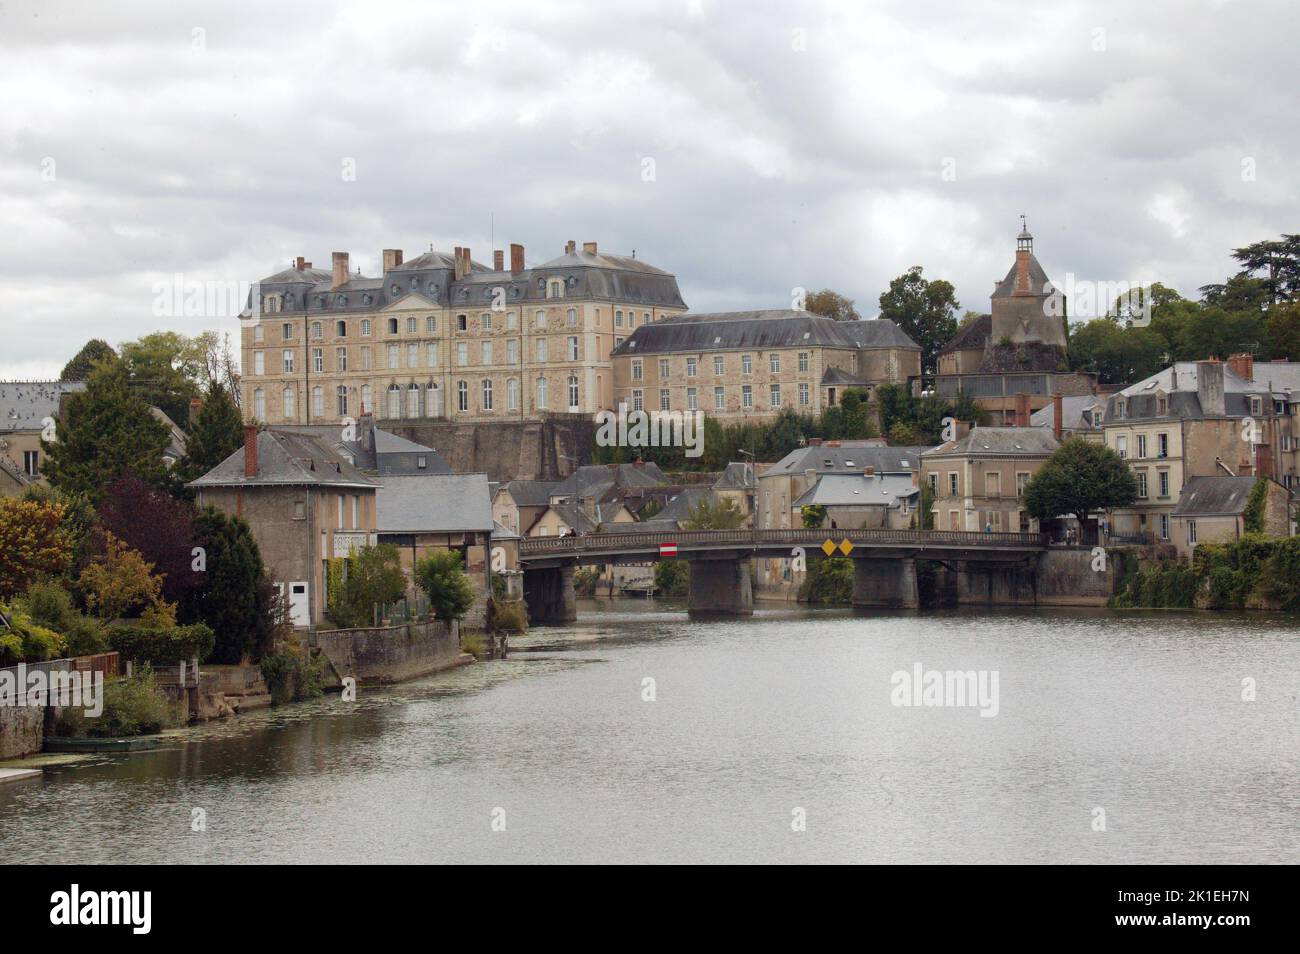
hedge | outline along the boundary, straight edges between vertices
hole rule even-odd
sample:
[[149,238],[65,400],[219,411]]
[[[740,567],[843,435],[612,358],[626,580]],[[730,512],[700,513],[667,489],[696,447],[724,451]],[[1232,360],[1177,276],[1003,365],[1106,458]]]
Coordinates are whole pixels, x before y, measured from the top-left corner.
[[118,626],[110,629],[109,644],[111,649],[118,652],[123,660],[146,661],[156,664],[171,664],[196,658],[203,660],[210,654],[215,643],[215,635],[211,628],[201,622],[191,625],[168,628],[155,628],[140,626]]

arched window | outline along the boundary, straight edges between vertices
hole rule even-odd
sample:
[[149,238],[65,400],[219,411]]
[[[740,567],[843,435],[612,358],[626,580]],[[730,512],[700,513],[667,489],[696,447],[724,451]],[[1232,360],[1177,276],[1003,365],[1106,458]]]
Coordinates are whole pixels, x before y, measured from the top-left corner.
[[296,407],[295,392],[293,388],[289,387],[282,390],[282,416],[287,420],[293,420],[296,416]]
[[518,379],[510,378],[507,382],[507,406],[509,410],[517,410],[519,406],[519,384]]
[[563,280],[559,279],[553,279],[548,282],[547,298],[554,298],[563,297],[565,288]]
[[391,384],[388,390],[388,400],[387,417],[391,419],[399,419],[401,416],[401,390],[397,384]]
[[570,327],[577,327],[577,313],[576,309],[571,308],[567,310],[567,322]]
[[412,418],[416,418],[420,416],[420,387],[415,383],[411,383],[407,389],[407,417]]
[[463,381],[457,381],[457,407],[459,411],[466,411],[469,409],[468,388],[467,382]]
[[263,389],[258,388],[254,390],[254,418],[259,421],[263,421],[266,419],[265,396]]
[[388,333],[395,336],[398,332],[398,319],[394,317],[390,317],[388,320]]
[[538,377],[536,385],[536,406],[540,409],[544,409],[548,407],[548,390],[547,379],[543,377]]
[[361,403],[360,412],[364,413],[368,411],[373,412],[374,408],[372,400],[372,391],[370,385],[361,385],[360,396],[361,394]]
[[484,379],[482,382],[482,410],[493,410],[493,385],[491,379]]
[[568,381],[568,389],[569,407],[570,411],[577,411],[579,403],[579,389],[578,378],[575,376],[569,376]]
[[338,385],[336,389],[337,407],[337,413],[339,417],[345,417],[348,413],[348,391],[346,385]]
[[346,337],[347,333],[347,323],[343,320],[336,321],[336,337]]

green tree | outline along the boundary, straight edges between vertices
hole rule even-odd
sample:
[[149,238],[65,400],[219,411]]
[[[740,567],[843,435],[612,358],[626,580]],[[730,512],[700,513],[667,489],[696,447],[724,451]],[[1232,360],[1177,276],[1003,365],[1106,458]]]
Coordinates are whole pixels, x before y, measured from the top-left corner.
[[240,448],[243,442],[243,425],[239,410],[225,386],[219,382],[213,382],[202,407],[189,431],[186,444],[186,455],[177,467],[182,481],[192,481],[207,473]]
[[1275,305],[1269,309],[1266,321],[1266,331],[1269,357],[1274,359],[1300,360],[1300,302],[1286,302]]
[[1030,480],[1024,491],[1023,502],[1026,510],[1039,521],[1048,521],[1063,515],[1074,515],[1085,528],[1089,514],[1097,510],[1128,506],[1137,496],[1137,482],[1125,460],[1105,445],[1088,442],[1076,436],[1065,440]]
[[823,527],[827,518],[828,513],[826,505],[809,504],[801,506],[801,522],[804,529],[819,529]]
[[401,567],[399,553],[396,547],[390,544],[363,547],[346,559],[346,572],[339,592],[331,592],[329,596],[329,616],[339,627],[373,626],[375,607],[382,607],[397,602],[405,595],[407,582]]
[[118,356],[115,350],[102,339],[91,339],[82,348],[65,366],[60,375],[62,381],[86,381],[96,364],[105,361],[116,361]]
[[126,369],[133,392],[148,404],[159,408],[176,423],[183,426],[187,422],[190,400],[200,396],[200,385],[208,380],[207,341],[201,338],[192,338],[170,331],[153,333],[121,346],[121,360]]
[[923,377],[932,377],[936,370],[938,353],[957,331],[957,312],[960,307],[952,284],[942,279],[931,281],[924,279],[921,266],[913,266],[907,272],[891,281],[888,290],[879,297],[880,317],[893,321],[921,347],[921,368]]
[[458,552],[449,550],[433,552],[417,560],[414,566],[414,579],[427,595],[438,619],[450,621],[462,619],[473,605],[474,595],[470,581],[463,568],[463,562]]
[[655,587],[658,595],[664,597],[682,597],[687,594],[689,587],[689,562],[684,560],[661,560],[656,563],[654,574]]
[[130,391],[125,370],[121,364],[101,364],[91,374],[85,391],[71,394],[66,398],[62,415],[56,423],[56,442],[42,444],[48,457],[41,470],[53,486],[71,494],[83,493],[96,503],[105,487],[122,473],[128,471],[155,485],[166,486],[171,482],[162,457],[170,442],[169,429],[153,416],[148,405]]
[[746,515],[731,498],[714,500],[702,499],[690,512],[689,518],[681,523],[682,529],[689,530],[717,530],[736,529],[743,525]]
[[181,609],[182,620],[205,622],[217,634],[211,660],[220,663],[238,663],[246,657],[256,660],[268,649],[276,623],[277,605],[273,588],[265,578],[262,558],[249,524],[240,517],[226,514],[212,507],[204,507],[194,520],[195,534],[204,550],[206,566],[202,583],[191,590]]
[[853,300],[830,289],[824,289],[807,294],[805,301],[805,310],[809,312],[840,321],[855,321],[861,319]]

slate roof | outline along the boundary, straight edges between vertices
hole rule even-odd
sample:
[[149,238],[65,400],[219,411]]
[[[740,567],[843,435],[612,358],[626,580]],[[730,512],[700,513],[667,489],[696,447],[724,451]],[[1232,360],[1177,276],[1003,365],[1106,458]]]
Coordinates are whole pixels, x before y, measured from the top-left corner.
[[487,475],[480,473],[467,474],[428,474],[391,476],[383,478],[376,495],[377,529],[380,534],[402,533],[489,532],[494,528]]
[[[1029,262],[1030,291],[1035,296],[1044,297],[1051,293],[1052,286],[1046,272],[1031,252]],[[1014,262],[1003,280],[996,285],[992,298],[1003,298],[1012,297],[1015,287],[1016,265]]]
[[187,485],[194,488],[219,487],[325,486],[342,488],[375,489],[380,483],[364,474],[323,441],[311,434],[294,433],[277,429],[263,429],[257,434],[258,474],[252,478],[244,475],[244,447],[240,448],[206,474]]
[[992,328],[992,314],[981,314],[971,320],[961,327],[938,353],[943,354],[959,350],[983,350],[991,334]]
[[583,465],[551,489],[550,495],[552,499],[560,497],[582,497],[601,496],[611,485],[624,486],[655,486],[667,483],[666,478],[656,463],[646,462],[642,464],[596,465]]
[[892,348],[919,350],[918,346],[891,321],[883,319],[840,322],[804,311],[767,310],[763,311],[683,314],[640,326],[613,352],[613,356],[687,352],[824,346],[843,349]]
[[828,367],[824,373],[820,382],[821,386],[866,387],[870,383],[861,378],[851,374],[837,367]]
[[53,381],[49,382],[0,382],[0,432],[23,430],[41,430],[43,418],[57,417],[62,395],[85,390],[85,383],[73,381]]
[[669,520],[679,524],[691,518],[691,512],[697,508],[702,502],[707,502],[711,505],[716,504],[719,499],[710,487],[691,487],[685,489],[670,501],[653,519],[660,520]]
[[577,534],[585,534],[594,532],[598,524],[582,507],[576,504],[566,503],[568,504],[553,504],[550,509],[555,512],[564,523]]
[[991,427],[974,427],[964,436],[956,441],[946,443],[925,452],[923,457],[1001,457],[1050,456],[1060,445],[1050,429],[1038,427],[1015,427],[995,426]]
[[552,491],[560,482],[550,481],[516,479],[505,484],[505,489],[510,495],[518,507],[548,506]]
[[797,448],[761,473],[757,479],[803,473],[809,469],[819,473],[850,472],[861,473],[868,465],[878,473],[909,474],[919,468],[921,454],[930,449],[925,446],[886,446],[858,441],[843,441],[836,447],[826,445]]
[[[368,450],[362,440],[343,441],[341,424],[315,425],[277,425],[276,430],[311,436],[337,451],[341,451],[359,469],[387,475],[441,473],[452,473],[451,468],[436,450],[379,428],[373,427],[374,450]],[[421,457],[425,457],[425,467],[420,468],[417,461]],[[358,429],[365,426],[364,419],[357,424]]]
[[811,487],[792,503],[792,508],[807,505],[838,506],[898,506],[900,499],[911,497],[918,492],[909,475],[890,475],[867,477],[860,474],[825,474]]
[[1250,493],[1258,478],[1251,476],[1224,476],[1191,477],[1185,482],[1173,512],[1174,516],[1238,515],[1244,512]]
[[[1178,362],[1110,396],[1107,402],[1106,423],[1157,418],[1159,393],[1163,391],[1168,400],[1168,412],[1165,417],[1175,419],[1201,419],[1205,417],[1197,391],[1199,375],[1197,362]],[[1251,414],[1250,396],[1258,396],[1267,402],[1272,398],[1267,383],[1244,381],[1226,362],[1221,364],[1223,370],[1225,415],[1231,417],[1244,417]],[[1116,402],[1121,395],[1127,400],[1126,416],[1121,419],[1116,416]]]
[[[1062,416],[1063,428],[1067,430],[1094,430],[1090,412],[1095,406],[1104,410],[1106,405],[1106,397],[1098,395],[1068,395],[1062,397]],[[1030,421],[1032,426],[1052,428],[1054,424],[1054,407],[1050,404],[1032,413]]]
[[728,463],[721,475],[711,486],[716,490],[738,490],[755,489],[754,465],[741,461]]

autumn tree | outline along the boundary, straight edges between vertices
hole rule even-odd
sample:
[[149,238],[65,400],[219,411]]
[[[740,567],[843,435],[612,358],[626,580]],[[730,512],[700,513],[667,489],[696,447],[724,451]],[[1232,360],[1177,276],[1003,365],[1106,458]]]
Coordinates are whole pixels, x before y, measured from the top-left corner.
[[804,309],[809,312],[839,321],[854,321],[862,319],[853,300],[830,289],[823,290],[808,293],[805,298]]
[[101,531],[101,556],[83,569],[77,583],[88,611],[103,620],[111,620],[131,615],[141,615],[150,625],[175,625],[175,604],[167,603],[162,596],[162,578],[143,556],[109,531]]
[[72,557],[72,542],[60,525],[65,512],[61,505],[33,500],[0,497],[0,598],[8,598],[21,593],[33,582],[62,574],[68,567]]
[[200,543],[194,524],[196,513],[192,504],[179,499],[129,473],[116,478],[106,489],[98,509],[101,526],[139,553],[163,575],[162,597],[169,602],[187,604],[193,589],[203,583],[206,571],[194,569],[204,562],[194,550]]

